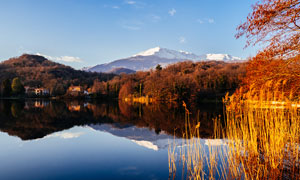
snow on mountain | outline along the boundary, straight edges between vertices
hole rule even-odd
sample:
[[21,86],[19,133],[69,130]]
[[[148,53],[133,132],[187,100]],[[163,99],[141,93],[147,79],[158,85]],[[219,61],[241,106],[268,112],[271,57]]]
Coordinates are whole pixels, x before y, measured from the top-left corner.
[[131,57],[144,56],[155,56],[160,58],[171,59],[182,59],[191,60],[195,61],[203,59],[203,56],[198,56],[192,53],[183,51],[177,51],[164,48],[158,47],[156,47],[139,53]]
[[232,56],[227,54],[206,54],[206,60],[210,60],[225,61],[231,61],[238,60],[242,60],[241,58]]
[[160,51],[160,47],[154,47],[156,48],[152,48],[145,51],[139,53],[135,55],[133,55],[133,57],[138,56],[148,56],[153,55],[159,52]]
[[84,71],[99,72],[110,72],[114,69],[118,68],[122,68],[129,69],[135,71],[145,71],[156,67],[157,63],[158,64],[165,66],[179,62],[188,61],[186,60],[195,61],[215,60],[220,61],[236,61],[241,60],[241,58],[232,56],[227,54],[213,54],[197,55],[189,52],[172,50],[167,48],[155,47],[139,53],[127,58],[116,60],[109,63],[102,64],[89,68],[85,68]]

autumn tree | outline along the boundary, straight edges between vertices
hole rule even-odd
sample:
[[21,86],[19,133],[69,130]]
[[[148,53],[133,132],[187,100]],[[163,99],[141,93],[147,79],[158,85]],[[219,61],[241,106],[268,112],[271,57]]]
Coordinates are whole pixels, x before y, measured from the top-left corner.
[[18,95],[23,94],[25,90],[24,87],[21,82],[19,78],[17,77],[13,79],[11,86],[12,92],[14,95]]
[[135,92],[134,87],[135,86],[133,82],[131,81],[129,81],[125,83],[121,88],[119,94],[119,98],[122,99],[129,97]]
[[300,0],[261,0],[252,7],[252,11],[248,16],[246,21],[237,28],[238,32],[235,38],[246,37],[247,40],[246,47],[253,45],[261,45],[263,48],[257,55],[250,59],[247,68],[247,73],[243,83],[244,83],[243,90],[245,92],[257,92],[262,89],[274,91],[279,90],[287,93],[290,91],[299,92],[300,88],[300,54]]
[[97,78],[95,81],[94,79],[93,85],[91,89],[92,89],[92,93],[97,94],[101,93],[102,89],[103,89],[102,84]]
[[195,101],[201,101],[205,98],[210,99],[210,98],[215,99],[217,95],[219,99],[228,91],[232,93],[240,82],[239,76],[244,76],[245,63],[228,63],[217,61],[210,61],[208,62],[182,62],[170,65],[158,71],[156,70],[152,70],[148,72],[138,72],[134,74],[126,75],[121,75],[120,78],[108,82],[111,84],[119,84],[121,88],[119,94],[119,98],[123,99],[125,97],[136,96],[148,96],[156,100],[177,101],[181,102],[181,100],[197,102]]
[[252,8],[252,12],[247,16],[247,21],[242,24],[237,28],[238,32],[236,35],[237,38],[244,36],[247,38],[247,42],[246,47],[250,45],[255,45],[261,42],[265,47],[264,51],[270,56],[274,57],[279,56],[291,57],[299,54],[300,48],[300,0],[261,0],[255,4]]

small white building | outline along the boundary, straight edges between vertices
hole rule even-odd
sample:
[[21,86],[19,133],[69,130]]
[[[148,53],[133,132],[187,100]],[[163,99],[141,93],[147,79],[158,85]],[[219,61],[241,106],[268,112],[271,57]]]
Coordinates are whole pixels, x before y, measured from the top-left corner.
[[35,93],[38,97],[39,96],[49,95],[50,93],[48,89],[44,88],[37,88],[35,89]]

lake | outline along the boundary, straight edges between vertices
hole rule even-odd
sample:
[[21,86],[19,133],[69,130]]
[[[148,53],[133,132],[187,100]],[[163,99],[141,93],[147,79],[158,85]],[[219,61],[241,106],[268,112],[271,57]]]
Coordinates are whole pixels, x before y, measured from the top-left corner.
[[[16,179],[29,180],[42,179],[170,179],[169,171],[168,150],[172,142],[180,142],[185,128],[185,111],[181,104],[155,104],[151,105],[131,104],[119,101],[109,102],[85,101],[60,101],[38,100],[1,100],[0,105],[0,179]],[[212,137],[214,132],[212,119],[223,114],[223,104],[208,103],[195,107],[189,107],[191,112],[190,117],[192,123],[201,122],[200,133],[204,145]],[[180,170],[176,172],[176,179],[181,179],[184,175]]]

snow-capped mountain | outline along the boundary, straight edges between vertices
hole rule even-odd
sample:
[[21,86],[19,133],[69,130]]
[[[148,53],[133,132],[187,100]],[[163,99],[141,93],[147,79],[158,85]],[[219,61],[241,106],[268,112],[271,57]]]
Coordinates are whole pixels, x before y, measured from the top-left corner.
[[225,61],[240,61],[243,59],[238,57],[237,57],[226,54],[206,54],[206,60],[210,60]]
[[189,52],[181,51],[172,50],[164,48],[159,47],[155,47],[139,53],[131,57],[144,56],[154,56],[167,59],[182,59],[191,60],[195,61],[200,60],[204,58],[204,56],[198,56],[194,54]]
[[165,66],[179,62],[188,61],[186,60],[195,61],[215,60],[220,61],[237,61],[242,59],[237,57],[226,54],[213,54],[197,55],[189,52],[172,50],[167,48],[155,47],[139,53],[127,58],[116,60],[109,63],[97,65],[93,67],[87,68],[82,69],[86,71],[97,72],[109,72],[116,68],[123,68],[130,69],[134,71],[143,71],[148,70],[154,68],[159,64]]

